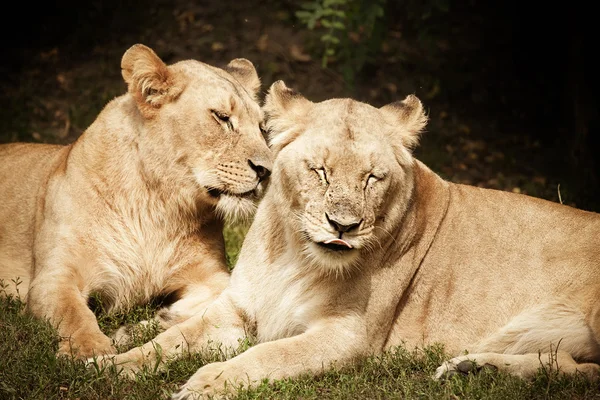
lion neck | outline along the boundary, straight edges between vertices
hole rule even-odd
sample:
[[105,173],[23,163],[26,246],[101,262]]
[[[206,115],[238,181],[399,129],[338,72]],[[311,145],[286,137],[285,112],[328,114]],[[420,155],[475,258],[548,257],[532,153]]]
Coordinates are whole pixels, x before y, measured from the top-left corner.
[[[71,156],[79,158],[85,178],[94,186],[95,192],[113,207],[121,208],[130,210],[133,204],[134,209],[149,213],[160,212],[166,220],[183,221],[199,221],[199,215],[213,214],[214,207],[202,204],[199,198],[201,194],[199,189],[184,167],[175,163],[159,150],[159,144],[151,143],[152,132],[139,113],[132,98],[127,94],[110,102],[74,145]],[[119,121],[118,126],[105,121]]]
[[399,202],[406,202],[405,210],[400,217],[391,218],[393,224],[386,226],[386,231],[392,233],[382,243],[384,258],[381,263],[385,265],[406,258],[411,258],[411,268],[415,272],[431,245],[446,213],[449,203],[449,184],[419,161],[415,159],[413,165],[413,185],[408,198]]

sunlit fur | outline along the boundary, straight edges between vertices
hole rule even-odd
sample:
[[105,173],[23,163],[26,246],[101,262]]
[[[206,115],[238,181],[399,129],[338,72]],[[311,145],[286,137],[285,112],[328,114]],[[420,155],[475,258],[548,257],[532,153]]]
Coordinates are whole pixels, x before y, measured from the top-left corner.
[[[222,230],[224,218],[248,217],[254,210],[263,185],[252,165],[271,169],[271,154],[260,130],[263,114],[255,98],[260,82],[251,61],[237,58],[221,69],[193,60],[184,60],[168,66],[148,46],[134,45],[124,53],[120,67],[129,92],[109,102],[91,125],[74,144],[63,146],[12,144],[0,146],[0,279],[6,283],[9,295],[18,293],[11,281],[19,279],[18,295],[27,302],[28,311],[39,317],[47,318],[56,327],[61,338],[59,353],[82,357],[115,352],[112,342],[100,329],[87,301],[90,296],[98,297],[107,312],[146,302],[159,295],[172,295],[176,302],[157,314],[161,327],[171,326],[204,309],[225,287],[230,277],[225,258]],[[230,119],[224,122],[215,115],[215,110]],[[222,195],[216,197],[210,189],[218,189]]]
[[[349,103],[325,101],[323,107],[312,111],[311,120],[321,121],[326,128],[321,131],[313,126],[303,133],[295,133],[293,141],[282,140],[279,135],[289,135],[290,129],[280,122],[281,118],[272,117],[267,121],[271,134],[271,143],[286,144],[279,149],[271,190],[279,193],[280,200],[275,205],[279,213],[295,215],[285,224],[295,233],[288,244],[302,253],[307,264],[325,276],[344,277],[356,272],[375,249],[381,249],[381,242],[389,240],[391,227],[385,220],[394,220],[394,215],[402,215],[405,211],[412,192],[411,154],[402,146],[404,135],[417,135],[425,117],[415,118],[417,126],[406,125],[397,138],[399,147],[384,144],[387,136],[393,137],[394,133],[386,126],[379,132],[365,128],[366,135],[356,128],[347,128],[346,124],[357,123],[351,115],[343,120],[332,110],[345,110]],[[326,215],[333,215],[343,219],[361,221],[360,226],[341,235],[353,248],[349,250],[333,251],[318,245],[340,235],[328,221]],[[328,163],[334,163],[328,167],[334,172],[329,178],[312,170],[316,166],[320,167]],[[400,192],[395,202],[390,203],[384,194],[386,190],[396,190]],[[372,107],[358,104],[351,106],[373,114],[379,110]],[[368,183],[366,177],[372,172],[381,177]],[[352,140],[348,140],[349,136],[348,129],[356,129]],[[266,107],[267,112],[274,101],[272,97]],[[302,131],[302,123],[297,123],[296,131]],[[276,134],[278,128],[287,130]],[[369,135],[374,135],[377,139],[371,139]],[[416,112],[422,109],[415,106]],[[330,118],[330,124],[324,123]]]
[[226,168],[220,167],[209,170],[194,169],[194,176],[198,184],[207,190],[216,189],[224,191],[216,200],[215,211],[219,217],[231,223],[235,223],[240,222],[244,223],[249,221],[256,211],[257,203],[264,191],[265,184],[258,181],[256,174],[252,170],[248,171],[241,168],[237,168],[235,174]]
[[225,194],[221,195],[216,206],[216,211],[219,216],[231,223],[238,222],[244,223],[250,220],[256,211],[257,203],[257,197],[254,195],[250,198],[235,196]]
[[[277,118],[269,119],[270,144],[278,153],[267,192],[261,201],[233,273],[228,296],[222,297],[193,323],[180,324],[177,331],[169,330],[157,341],[165,351],[165,357],[179,353],[178,349],[201,350],[206,343],[215,339],[227,345],[238,343],[231,339],[251,332],[261,344],[305,334],[327,324],[323,319],[325,315],[337,315],[336,306],[343,297],[362,298],[365,289],[355,291],[344,287],[373,269],[373,257],[386,250],[396,223],[406,211],[413,188],[410,153],[403,147],[403,135],[418,135],[419,126],[396,124],[382,124],[379,131],[362,126],[353,115],[365,113],[377,120],[385,118],[376,108],[357,104],[358,110],[348,111],[349,102],[345,100],[324,102],[317,107],[300,100],[313,114],[306,120],[323,123],[305,131],[299,122],[293,138],[278,141]],[[358,227],[341,235],[353,248],[346,251],[331,251],[317,244],[340,237],[325,215],[336,218],[362,221]],[[156,355],[154,343],[149,344],[116,357],[117,364],[127,360],[126,369],[134,370]],[[344,350],[356,355],[355,343],[362,342],[364,333],[352,331],[356,316],[361,305],[339,326],[343,331]],[[196,173],[196,180],[207,187],[219,185],[215,174]],[[318,164],[329,167],[330,176],[315,173],[313,167]],[[356,129],[356,137],[349,139],[346,131],[348,125]],[[287,365],[275,374],[288,373],[292,365]],[[268,97],[266,109],[276,100]],[[371,173],[378,175],[379,179],[367,179]],[[398,155],[390,144],[398,143]],[[413,112],[422,113],[422,107],[415,107]],[[341,125],[338,119],[341,114],[345,119]],[[322,369],[317,357],[309,363],[317,362]],[[314,140],[329,136],[330,140]],[[190,380],[190,389],[197,386]],[[280,133],[286,135],[291,133],[287,130]],[[201,321],[210,321],[207,327]],[[180,346],[182,338],[187,345]]]
[[[440,379],[459,372],[461,361],[470,360],[525,378],[535,377],[540,367],[597,379],[600,371],[600,215],[524,195],[447,182],[410,154],[426,119],[421,103],[414,95],[379,109],[350,99],[335,99],[313,103],[279,82],[270,88],[264,107],[269,119],[271,147],[277,152],[270,183],[247,234],[228,286],[204,313],[164,332],[157,340],[117,356],[113,361],[129,371],[198,350],[210,340],[234,347],[247,333],[255,336],[259,343],[232,359],[202,366],[172,398],[186,399],[230,392],[239,385],[254,387],[266,381],[323,373],[326,369],[352,366],[360,356],[379,354],[400,344],[411,350],[439,343],[455,357],[441,364],[433,378]],[[330,253],[315,245],[340,236],[355,246],[354,253]],[[348,226],[364,225],[345,232],[337,232],[330,220]]]

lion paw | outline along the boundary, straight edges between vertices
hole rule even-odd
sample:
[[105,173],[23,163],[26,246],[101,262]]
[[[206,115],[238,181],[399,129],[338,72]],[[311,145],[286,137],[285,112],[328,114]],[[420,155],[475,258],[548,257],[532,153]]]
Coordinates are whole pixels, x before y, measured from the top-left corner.
[[172,396],[172,400],[197,400],[210,398],[211,399],[226,399],[232,387],[227,384],[225,362],[215,362],[202,367],[183,385],[179,391]]
[[136,364],[123,359],[123,354],[113,354],[111,355],[104,355],[96,357],[91,357],[86,360],[86,366],[89,368],[94,368],[99,371],[109,368],[114,367],[118,373],[125,377],[130,379],[134,378],[139,369]]
[[138,343],[143,344],[152,337],[154,337],[159,333],[158,322],[154,320],[150,321],[145,320],[134,324],[121,326],[117,331],[112,334],[112,338],[116,346],[124,348],[130,348]]
[[58,356],[72,356],[76,358],[83,359],[90,358],[90,357],[117,353],[117,349],[113,346],[112,341],[109,337],[102,335],[97,335],[93,336],[87,336],[83,338],[72,337],[61,340],[57,353]]
[[100,356],[89,357],[85,360],[85,364],[87,368],[96,367],[99,369],[102,369],[110,366],[114,364],[114,359],[115,355],[102,355]]
[[460,356],[444,362],[441,366],[437,368],[433,379],[440,380],[448,379],[455,375],[462,375],[475,374],[485,369],[496,371],[498,368],[492,364],[486,363],[479,365],[476,360],[472,359],[467,356]]

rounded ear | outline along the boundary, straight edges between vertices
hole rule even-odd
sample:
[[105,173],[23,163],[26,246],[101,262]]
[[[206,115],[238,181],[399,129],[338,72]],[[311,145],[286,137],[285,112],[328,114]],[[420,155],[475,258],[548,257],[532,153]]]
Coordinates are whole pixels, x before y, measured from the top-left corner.
[[267,120],[267,126],[269,133],[269,144],[273,151],[277,152],[295,139],[302,131],[305,125],[305,118],[314,104],[299,93],[287,87],[281,79],[273,83],[269,89],[265,98],[265,103],[263,107]]
[[157,108],[177,97],[181,92],[183,88],[177,86],[174,78],[166,65],[156,54],[153,50],[146,46],[141,44],[135,44],[128,49],[124,54],[121,61],[122,76],[128,86],[128,90],[136,100],[140,111],[145,117],[151,117]]
[[230,61],[228,65],[224,69],[238,81],[256,101],[261,84],[260,79],[252,62],[244,58],[237,58]]
[[415,95],[408,95],[404,100],[391,103],[380,108],[380,110],[384,115],[385,120],[392,125],[402,127],[402,140],[404,145],[410,149],[414,149],[418,143],[420,134],[426,125],[428,120],[421,102]]

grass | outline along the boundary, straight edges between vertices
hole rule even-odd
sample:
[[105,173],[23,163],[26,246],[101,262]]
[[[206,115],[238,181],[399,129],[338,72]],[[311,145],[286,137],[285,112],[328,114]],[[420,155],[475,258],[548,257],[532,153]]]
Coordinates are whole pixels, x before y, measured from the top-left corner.
[[[433,381],[431,377],[437,367],[447,356],[439,345],[413,351],[399,347],[381,356],[362,359],[352,366],[344,369],[329,371],[318,377],[308,376],[285,380],[270,384],[264,383],[252,390],[241,390],[236,399],[484,399],[579,399],[600,398],[597,382],[590,382],[580,377],[567,378],[558,376],[555,372],[542,370],[531,383],[504,374],[485,371],[475,376],[456,376],[445,382]],[[165,399],[203,364],[222,359],[219,354],[206,355],[190,354],[179,360],[171,362],[163,372],[143,371],[133,379],[126,379],[111,368],[100,370],[86,368],[81,361],[54,357],[58,342],[55,332],[49,325],[22,312],[23,304],[14,298],[3,298],[0,304],[0,399]],[[133,310],[131,314],[143,317],[146,311]],[[106,318],[100,322],[106,328]]]
[[233,225],[229,224],[225,226],[224,232],[224,236],[226,245],[226,259],[229,267],[232,268],[237,260],[241,247],[244,238],[249,228],[250,224],[246,223],[247,224],[239,224]]
[[[402,347],[398,347],[380,356],[360,359],[352,366],[339,370],[329,371],[319,376],[302,376],[269,384],[265,382],[257,388],[239,391],[236,399],[435,399],[583,399],[600,398],[599,382],[590,382],[578,376],[569,378],[559,376],[555,371],[541,370],[533,381],[526,381],[501,373],[485,371],[474,376],[456,376],[445,382],[434,381],[431,377],[442,361],[448,357],[441,346],[431,346],[426,348],[409,351]],[[47,323],[25,313],[23,303],[12,297],[0,299],[0,399],[108,399],[166,399],[199,368],[206,363],[222,360],[222,355],[216,352],[211,354],[189,354],[181,359],[170,362],[164,371],[157,372],[150,369],[139,373],[133,380],[118,374],[112,367],[101,370],[85,367],[82,361],[54,356],[58,346],[56,331]],[[109,334],[124,324],[131,324],[150,318],[156,307],[151,304],[128,311],[108,316],[101,309],[96,312],[102,331]],[[248,226],[227,226],[225,233],[229,263],[234,263]],[[151,325],[147,330],[140,330],[133,345],[139,345],[152,338],[157,332]]]

